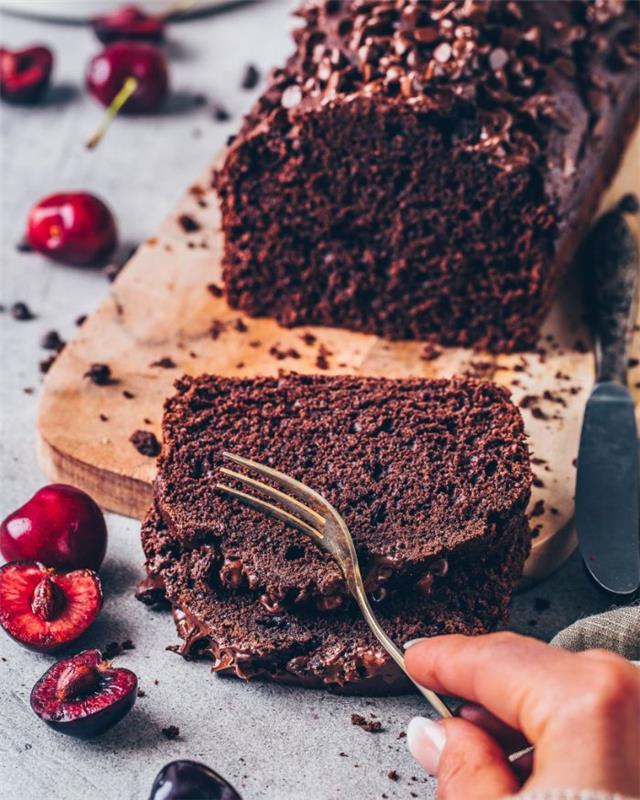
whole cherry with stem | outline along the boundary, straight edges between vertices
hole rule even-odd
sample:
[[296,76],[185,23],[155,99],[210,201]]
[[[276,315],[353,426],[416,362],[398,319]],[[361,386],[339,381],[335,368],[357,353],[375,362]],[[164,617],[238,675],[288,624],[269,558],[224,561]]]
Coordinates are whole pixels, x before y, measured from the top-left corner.
[[120,112],[130,114],[149,113],[158,109],[167,96],[169,88],[169,78],[166,58],[160,49],[145,43],[121,41],[108,46],[90,61],[87,72],[86,81],[89,92],[100,102],[107,107],[107,113],[101,125],[87,143],[87,147],[91,149],[97,145],[116,115]]
[[136,5],[123,6],[108,14],[94,18],[92,24],[94,32],[98,39],[106,45],[120,40],[137,41],[145,41],[157,43],[163,41],[165,34],[165,23],[171,19],[186,11],[195,4],[196,0],[178,0],[161,14],[149,14]]

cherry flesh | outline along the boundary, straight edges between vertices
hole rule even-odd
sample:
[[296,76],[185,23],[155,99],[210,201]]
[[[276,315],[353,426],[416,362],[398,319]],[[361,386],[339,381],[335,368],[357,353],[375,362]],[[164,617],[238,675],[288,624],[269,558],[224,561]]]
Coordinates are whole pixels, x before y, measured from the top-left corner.
[[78,570],[67,573],[59,573],[37,562],[13,561],[0,567],[0,624],[11,637],[28,648],[43,652],[50,652],[63,647],[79,638],[93,623],[100,612],[103,597],[100,580],[92,570]]
[[84,192],[64,192],[50,195],[39,201],[30,211],[27,223],[27,239],[32,248],[51,259],[60,263],[84,266],[99,264],[116,248],[118,239],[116,226],[112,213],[102,200],[94,195]]
[[93,649],[57,662],[43,675],[33,687],[30,700],[33,711],[51,727],[57,731],[83,739],[87,739],[101,734],[121,720],[131,709],[135,703],[137,695],[137,677],[130,670],[112,667],[111,663],[104,660],[100,651]]
[[166,765],[159,773],[154,782],[149,800],[243,800],[238,792],[223,778],[207,766],[201,763],[188,760],[177,760]]
[[84,568],[98,570],[106,553],[107,529],[102,511],[88,494],[74,487],[62,484],[53,484],[44,487],[22,506],[7,517],[0,526],[0,553],[9,561],[20,559],[35,561],[60,570],[72,570]]
[[129,40],[159,42],[164,39],[165,29],[164,20],[160,17],[147,14],[135,5],[129,5],[121,8],[107,15],[100,16],[92,20],[93,30],[100,41],[107,44],[124,39]]
[[9,102],[29,104],[35,102],[42,96],[49,86],[53,65],[53,53],[45,46],[34,46],[25,49],[12,51],[6,48],[0,48],[0,97]]
[[162,104],[168,92],[169,85],[167,64],[164,54],[157,48],[149,44],[123,41],[110,45],[92,59],[88,68],[86,81],[89,92],[105,106],[109,106],[124,87],[126,81],[131,78],[135,79],[137,85],[122,107],[122,112],[131,114],[152,112]]

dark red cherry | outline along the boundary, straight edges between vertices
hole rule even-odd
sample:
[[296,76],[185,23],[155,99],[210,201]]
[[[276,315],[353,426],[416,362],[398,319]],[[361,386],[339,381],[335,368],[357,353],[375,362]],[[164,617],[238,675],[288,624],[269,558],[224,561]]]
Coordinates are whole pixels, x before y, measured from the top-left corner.
[[47,652],[62,648],[80,637],[90,626],[99,614],[102,604],[102,591],[99,577],[92,570],[78,570],[67,573],[59,573],[37,562],[25,561],[12,561],[0,568],[0,624],[11,637],[25,646],[38,651]]
[[27,224],[27,238],[30,245],[39,252],[58,262],[76,265],[91,265],[102,262],[115,248],[118,240],[116,226],[112,213],[102,200],[92,194],[78,191],[52,194],[39,201],[30,211]]
[[158,774],[154,782],[149,800],[242,800],[241,796],[224,778],[207,766],[201,763],[188,760],[179,760],[168,763]]
[[107,47],[90,61],[87,73],[87,87],[91,94],[105,106],[109,106],[123,89],[128,79],[133,78],[137,83],[122,106],[122,113],[145,113],[155,111],[163,102],[168,92],[169,85],[167,63],[164,55],[161,50],[149,44],[121,41]]
[[93,30],[100,41],[107,44],[124,39],[129,40],[159,42],[163,40],[165,31],[164,18],[147,14],[135,5],[129,5],[121,8],[107,15],[97,17],[92,20]]
[[49,86],[53,65],[53,54],[46,46],[34,46],[25,49],[12,51],[6,48],[0,48],[0,95],[4,101],[19,103],[31,103],[37,101],[44,93]]
[[32,498],[6,518],[0,526],[0,551],[6,560],[12,561],[18,559],[41,562],[47,566],[62,570],[71,570],[85,568],[97,570],[103,561],[107,543],[107,529],[102,511],[88,494],[74,487],[63,484],[53,484],[44,487],[34,494]]
[[131,709],[135,703],[137,695],[137,677],[130,670],[112,667],[111,663],[104,660],[99,650],[87,650],[75,656],[57,662],[43,675],[33,687],[30,700],[33,711],[51,727],[59,732],[85,739],[101,734],[121,720]]

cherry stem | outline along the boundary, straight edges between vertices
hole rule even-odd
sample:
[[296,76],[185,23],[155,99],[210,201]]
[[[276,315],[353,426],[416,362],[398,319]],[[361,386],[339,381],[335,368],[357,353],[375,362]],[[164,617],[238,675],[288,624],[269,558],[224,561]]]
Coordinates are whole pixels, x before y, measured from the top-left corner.
[[165,11],[157,16],[159,17],[157,18],[168,21],[189,11],[199,0],[177,0]]
[[117,115],[125,104],[138,88],[140,82],[134,77],[128,77],[124,82],[122,87],[113,99],[106,112],[104,119],[99,127],[86,143],[86,149],[94,149],[100,142],[113,120]]

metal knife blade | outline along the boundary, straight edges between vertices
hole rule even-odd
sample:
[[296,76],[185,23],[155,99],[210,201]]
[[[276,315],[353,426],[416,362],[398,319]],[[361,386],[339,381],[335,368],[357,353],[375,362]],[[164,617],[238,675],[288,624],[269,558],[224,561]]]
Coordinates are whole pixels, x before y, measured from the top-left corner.
[[634,593],[640,586],[640,461],[638,449],[634,403],[627,388],[611,381],[596,385],[587,403],[580,441],[576,495],[576,523],[580,548],[586,567],[598,584],[608,591],[623,595]]
[[640,462],[634,403],[627,386],[627,357],[635,316],[638,282],[638,250],[635,238],[623,215],[621,205],[601,217],[587,239],[583,250],[588,259],[586,277],[595,342],[596,384],[587,402],[578,453],[576,492],[576,524],[579,547],[588,571],[602,588],[619,595],[629,595],[640,589]]

